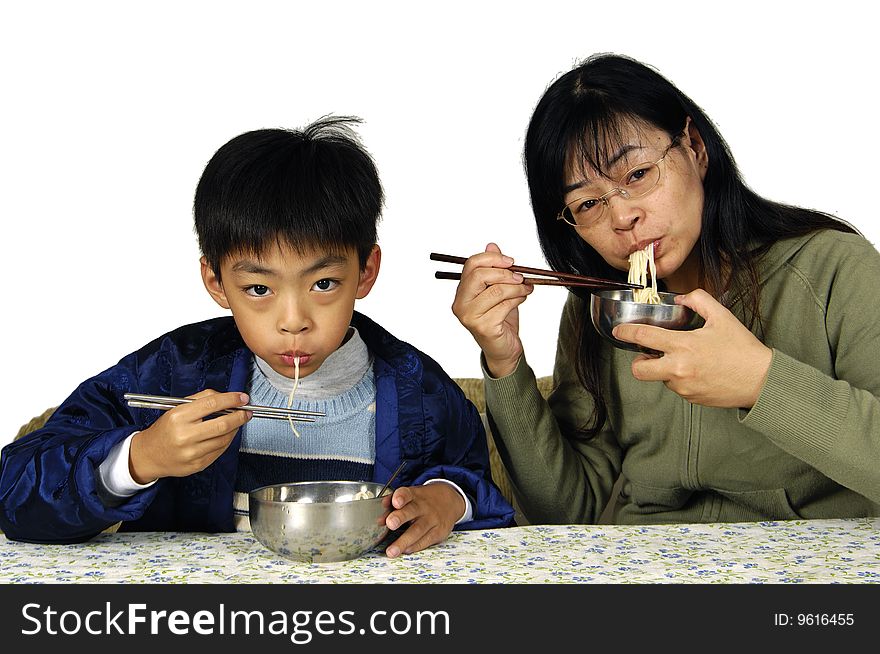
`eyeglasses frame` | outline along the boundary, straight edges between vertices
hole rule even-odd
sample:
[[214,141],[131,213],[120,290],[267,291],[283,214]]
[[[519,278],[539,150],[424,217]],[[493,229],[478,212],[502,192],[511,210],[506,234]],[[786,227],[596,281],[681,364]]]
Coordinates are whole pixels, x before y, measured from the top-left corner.
[[589,196],[578,198],[566,204],[563,208],[557,215],[557,220],[561,220],[570,226],[576,229],[584,229],[591,226],[579,225],[571,221],[564,216],[564,212],[571,204],[587,200],[596,200],[602,202],[603,208],[599,218],[603,217],[608,207],[608,198],[617,193],[623,198],[628,200],[630,199],[644,197],[653,191],[659,184],[663,174],[663,168],[660,169],[660,174],[652,187],[643,193],[633,196],[623,188],[621,188],[622,181],[634,171],[645,165],[659,166],[665,159],[673,148],[680,143],[679,138],[675,138],[666,149],[663,155],[657,160],[653,162],[642,162],[633,166],[624,172],[617,181],[615,186],[599,197],[589,197]]

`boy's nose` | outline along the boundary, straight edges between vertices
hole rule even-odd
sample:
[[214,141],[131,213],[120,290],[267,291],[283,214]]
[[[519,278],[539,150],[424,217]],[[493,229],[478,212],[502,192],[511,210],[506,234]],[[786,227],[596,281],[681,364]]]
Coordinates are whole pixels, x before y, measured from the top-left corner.
[[298,334],[308,330],[310,323],[307,315],[298,307],[291,304],[278,317],[277,327],[280,333]]

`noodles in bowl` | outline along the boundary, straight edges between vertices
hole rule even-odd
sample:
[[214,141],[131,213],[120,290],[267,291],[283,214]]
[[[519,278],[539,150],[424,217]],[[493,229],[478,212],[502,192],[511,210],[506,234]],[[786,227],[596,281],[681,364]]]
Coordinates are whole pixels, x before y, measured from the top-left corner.
[[[645,289],[625,290],[607,290],[594,292],[591,296],[590,306],[591,320],[598,333],[616,347],[621,349],[652,354],[663,354],[651,349],[616,339],[611,332],[618,324],[646,324],[672,330],[686,331],[700,328],[704,323],[703,318],[687,306],[675,304],[675,293],[658,292],[653,253],[653,243],[646,248],[633,253],[630,257],[629,282],[645,285]],[[649,271],[651,279],[649,286],[647,278]]]
[[675,293],[658,292],[659,304],[648,304],[634,300],[632,290],[606,290],[592,293],[590,303],[591,320],[595,328],[602,337],[620,349],[655,354],[659,354],[657,351],[631,343],[618,340],[612,335],[612,331],[618,324],[646,324],[672,330],[686,331],[700,328],[704,323],[704,318],[688,307],[674,303]]

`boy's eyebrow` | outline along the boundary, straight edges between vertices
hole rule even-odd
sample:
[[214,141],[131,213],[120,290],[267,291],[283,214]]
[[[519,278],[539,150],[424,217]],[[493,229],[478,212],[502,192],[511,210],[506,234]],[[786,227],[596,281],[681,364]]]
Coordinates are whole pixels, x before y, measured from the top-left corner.
[[[611,167],[621,158],[633,150],[644,149],[644,146],[640,146],[631,144],[628,144],[623,146],[611,156],[607,163],[607,167]],[[567,185],[563,189],[563,195],[565,195],[572,191],[586,186],[591,180],[585,178],[584,180]]]
[[[337,254],[327,254],[314,262],[300,273],[302,275],[309,275],[324,269],[336,266],[344,266],[348,261],[347,257]],[[232,267],[232,271],[253,274],[278,276],[277,271],[252,260],[245,259],[237,262]]]
[[251,260],[243,260],[234,264],[232,267],[232,272],[241,272],[253,274],[272,275],[277,275],[276,271]]
[[348,261],[347,257],[337,254],[327,254],[319,259],[310,266],[304,270],[303,270],[301,274],[306,275],[331,267],[338,266],[344,266]]

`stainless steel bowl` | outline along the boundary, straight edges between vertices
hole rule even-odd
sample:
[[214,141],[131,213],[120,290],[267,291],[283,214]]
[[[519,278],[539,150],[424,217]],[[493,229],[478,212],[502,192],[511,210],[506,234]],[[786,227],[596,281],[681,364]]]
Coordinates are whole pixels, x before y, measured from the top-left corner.
[[320,563],[349,560],[359,557],[377,545],[386,535],[385,519],[390,512],[391,490],[387,490],[383,496],[369,499],[354,499],[360,493],[368,493],[374,497],[384,485],[371,482],[337,481],[321,482],[303,482],[268,486],[252,490],[249,495],[250,524],[254,536],[269,549],[285,557],[299,561]]
[[612,331],[616,325],[627,323],[652,325],[666,329],[686,331],[701,327],[704,323],[703,318],[686,306],[674,304],[675,293],[659,293],[661,304],[656,305],[634,302],[632,290],[605,290],[591,294],[590,309],[592,323],[600,335],[617,347],[626,350],[657,354],[654,350],[618,340],[612,336]]

